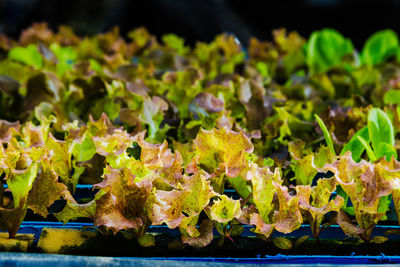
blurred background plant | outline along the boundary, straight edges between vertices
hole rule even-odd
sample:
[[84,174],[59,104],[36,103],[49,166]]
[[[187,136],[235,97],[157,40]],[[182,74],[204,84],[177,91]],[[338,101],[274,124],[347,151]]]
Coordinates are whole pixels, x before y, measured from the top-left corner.
[[12,37],[17,37],[23,29],[28,28],[33,22],[46,21],[52,29],[56,29],[60,24],[70,26],[80,35],[93,34],[110,30],[115,26],[119,26],[123,36],[133,28],[144,26],[159,38],[166,33],[174,33],[184,38],[189,44],[193,44],[197,41],[210,41],[218,34],[222,32],[232,32],[246,45],[252,36],[262,40],[272,39],[271,30],[284,27],[289,31],[296,30],[303,36],[309,36],[312,31],[326,27],[334,28],[352,40],[356,48],[360,49],[365,40],[373,33],[379,30],[390,28],[396,32],[400,32],[400,26],[397,22],[397,15],[400,10],[400,0],[382,0],[378,1],[368,0],[361,1],[327,0],[303,0],[291,1],[287,0],[275,1],[205,0],[201,1],[189,0],[153,0],[141,1],[119,0],[57,0],[0,0],[0,32]]

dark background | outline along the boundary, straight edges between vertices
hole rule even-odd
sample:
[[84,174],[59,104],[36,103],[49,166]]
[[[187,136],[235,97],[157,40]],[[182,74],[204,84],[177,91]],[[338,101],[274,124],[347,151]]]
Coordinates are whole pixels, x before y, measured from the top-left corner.
[[64,24],[72,26],[78,34],[83,35],[107,31],[116,25],[120,27],[122,35],[137,26],[146,26],[150,32],[159,36],[165,33],[175,33],[183,37],[191,44],[198,40],[209,41],[217,34],[223,32],[235,33],[242,42],[246,44],[251,35],[263,40],[271,40],[271,30],[281,27],[297,31],[304,36],[308,36],[312,31],[326,27],[331,27],[337,29],[344,35],[352,39],[357,48],[362,48],[362,44],[368,36],[380,29],[391,28],[400,34],[400,0],[358,1],[332,0],[299,0],[295,1],[279,0],[267,0],[262,1],[248,0],[125,0],[0,0],[0,33],[4,33],[15,38],[19,36],[20,32],[34,22],[45,21],[54,29],[60,24]]

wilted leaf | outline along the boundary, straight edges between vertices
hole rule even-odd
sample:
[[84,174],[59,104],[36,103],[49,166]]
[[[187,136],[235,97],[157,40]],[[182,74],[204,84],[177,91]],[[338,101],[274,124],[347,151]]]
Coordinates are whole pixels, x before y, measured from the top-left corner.
[[149,212],[148,216],[151,221],[153,225],[159,225],[163,223],[167,224],[169,228],[173,229],[180,225],[185,216],[182,213],[182,205],[184,200],[189,196],[190,192],[185,190],[184,191],[180,191],[173,189],[175,190],[169,191],[156,190],[150,198],[154,203],[151,208]]
[[[128,147],[132,146],[133,138],[126,132],[116,128],[112,135],[101,136],[93,136],[90,141],[90,136],[87,136],[85,141],[81,145],[87,145],[89,152],[93,152],[92,142],[94,143],[96,151],[99,154],[106,157],[109,156],[113,157],[118,156],[125,152]],[[82,161],[90,160],[90,154],[86,154],[84,160],[79,160]],[[87,139],[88,143],[84,143]],[[95,155],[91,155],[92,157]]]
[[2,207],[0,207],[0,222],[1,220],[0,228],[1,230],[10,232],[9,233],[9,238],[15,238],[15,237],[20,226],[23,220],[26,213],[26,208],[22,208],[6,209]]
[[181,237],[182,241],[184,244],[188,244],[193,247],[197,248],[201,248],[206,246],[210,244],[212,242],[213,238],[213,222],[210,220],[204,219],[200,225],[199,229],[200,235],[197,237],[189,237],[183,236]]
[[273,238],[272,241],[275,246],[281,249],[288,250],[292,248],[292,243],[289,239],[282,237],[276,237],[278,238]]
[[188,177],[184,177],[183,182],[183,188],[189,192],[188,196],[185,199],[182,204],[182,211],[186,214],[190,216],[198,215],[209,203],[211,198],[217,195],[213,190],[211,186],[209,181],[206,180],[208,174],[202,171],[199,171],[194,174]]
[[171,228],[179,226],[181,231],[186,232],[193,236],[197,232],[193,225],[195,226],[197,222],[198,216],[203,209],[208,205],[211,198],[216,195],[206,178],[206,173],[201,171],[200,171],[189,177],[183,176],[183,187],[181,191],[174,189],[171,191],[155,190],[150,199],[151,207],[148,215],[154,225],[165,223]]
[[119,204],[112,194],[109,192],[104,194],[100,199],[96,200],[96,213],[94,217],[94,225],[99,226],[105,226],[110,229],[114,232],[114,234],[121,230],[132,229],[139,229],[143,224],[142,219],[135,217],[131,218],[127,218],[127,215],[123,213],[123,210],[118,206]]
[[269,224],[265,223],[259,214],[255,213],[254,213],[250,215],[250,224],[256,226],[256,227],[254,230],[255,233],[261,234],[268,238],[270,237],[274,229],[274,224]]
[[168,144],[165,139],[161,144],[153,144],[146,141],[144,139],[146,132],[139,132],[133,139],[133,141],[137,142],[141,148],[140,160],[147,166],[150,168],[165,167],[170,166],[174,159],[174,155],[170,152],[172,151],[168,148]]
[[[394,205],[397,216],[400,216],[400,209],[399,211],[400,203],[400,163],[396,159],[392,157],[390,161],[387,161],[383,158],[378,161],[375,165],[375,174],[382,179],[382,183],[381,187],[388,191],[391,191]],[[386,201],[385,206],[380,208],[386,212],[388,210],[391,203],[390,198],[389,201]],[[379,204],[381,205],[382,201]]]
[[367,230],[354,225],[348,217],[343,211],[339,211],[336,222],[337,222],[343,231],[347,236],[355,237],[357,238]]
[[[46,141],[46,146],[54,152],[50,157],[50,162],[52,166],[53,171],[59,176],[61,180],[68,188],[70,192],[74,192],[75,188],[78,183],[79,176],[70,175],[73,169],[71,147],[73,146],[73,142],[69,141],[62,141],[58,140],[50,133]],[[86,152],[79,150],[79,156],[84,154]],[[79,146],[82,148],[83,146]]]
[[310,236],[309,235],[305,235],[297,239],[294,245],[294,248],[296,248],[300,246],[310,238]]
[[138,238],[138,243],[143,247],[151,247],[155,245],[155,239],[154,235],[147,233]]
[[388,239],[388,237],[382,236],[374,236],[371,240],[370,242],[373,243],[377,244],[381,244],[387,241]]

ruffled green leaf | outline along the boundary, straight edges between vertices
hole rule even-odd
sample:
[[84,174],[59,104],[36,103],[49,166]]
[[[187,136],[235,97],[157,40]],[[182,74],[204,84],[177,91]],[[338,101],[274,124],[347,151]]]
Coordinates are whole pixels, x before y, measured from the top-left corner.
[[334,177],[329,179],[319,179],[316,186],[311,187],[309,186],[296,186],[297,195],[299,196],[299,205],[301,209],[307,212],[306,214],[310,224],[312,232],[314,237],[318,238],[321,230],[321,224],[324,218],[325,214],[332,211],[339,212],[342,207],[344,203],[344,199],[340,196],[337,196],[333,199],[331,199],[332,194],[336,189],[336,182]]
[[282,186],[274,181],[273,183],[276,188],[279,204],[279,210],[274,213],[273,219],[276,230],[282,233],[289,233],[297,229],[302,225],[303,219],[300,211],[299,202],[299,197],[294,197],[289,195],[287,187]]
[[247,136],[242,132],[238,133],[224,128],[219,130],[214,129],[210,131],[201,130],[194,141],[195,147],[195,152],[197,156],[197,161],[202,168],[209,172],[214,172],[219,168],[223,169],[227,176],[232,177],[236,177],[246,166],[246,159],[245,154],[253,152],[253,146]]
[[381,167],[367,162],[363,160],[358,163],[354,162],[349,151],[332,164],[327,164],[324,166],[324,170],[330,170],[335,174],[335,178],[337,182],[350,198],[354,208],[356,219],[360,228],[365,231],[359,236],[365,241],[369,242],[373,226],[384,217],[384,213],[378,211],[379,203],[381,197],[389,195],[393,189],[398,187],[398,180],[389,180],[385,178],[385,173]]
[[239,218],[241,214],[241,210],[240,203],[238,200],[234,200],[230,198],[225,195],[221,195],[220,197],[219,195],[219,200],[215,200],[212,206],[211,207],[210,214],[210,218],[220,223],[226,223],[231,221],[235,218]]
[[252,182],[253,188],[253,195],[254,203],[256,206],[263,221],[268,224],[272,223],[271,214],[274,208],[273,198],[276,192],[276,187],[274,186],[274,182],[281,183],[281,174],[279,169],[275,169],[274,173],[271,172],[268,167],[260,168],[257,167],[249,172],[252,172],[249,174]]

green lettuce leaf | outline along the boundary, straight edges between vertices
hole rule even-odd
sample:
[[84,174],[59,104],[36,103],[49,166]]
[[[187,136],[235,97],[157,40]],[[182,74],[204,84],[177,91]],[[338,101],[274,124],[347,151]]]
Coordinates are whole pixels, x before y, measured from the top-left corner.
[[362,50],[361,59],[363,63],[371,66],[379,64],[383,62],[390,57],[397,55],[398,52],[399,42],[397,34],[391,30],[383,30],[375,33],[367,39]]
[[368,114],[368,129],[369,135],[374,153],[377,158],[385,156],[388,161],[393,155],[397,159],[397,152],[393,149],[394,143],[394,131],[393,126],[389,118],[385,112],[377,108],[372,108]]
[[335,161],[331,164],[326,164],[322,170],[331,171],[335,174],[336,181],[350,198],[353,205],[357,222],[359,226],[364,232],[358,236],[366,242],[369,242],[374,225],[385,216],[385,213],[378,211],[380,198],[389,195],[395,187],[396,189],[398,185],[396,180],[387,180],[383,174],[379,170],[379,166],[367,162],[363,160],[358,163],[354,162],[349,151]]
[[15,47],[10,50],[8,56],[9,58],[19,62],[21,62],[29,66],[31,66],[37,69],[40,69],[43,65],[43,59],[40,53],[39,53],[37,45],[31,44],[30,44],[26,47]]
[[239,218],[241,214],[241,210],[240,203],[238,200],[234,200],[230,198],[225,195],[221,195],[220,197],[219,195],[219,200],[214,200],[214,202],[210,210],[210,218],[215,221],[221,223],[227,223],[231,221],[235,218]]
[[347,56],[352,54],[354,49],[352,42],[348,39],[344,38],[340,33],[335,30],[331,29],[324,29],[320,31],[316,31],[312,33],[306,46],[307,51],[307,55],[306,60],[308,66],[312,73],[320,73],[325,72],[335,67],[340,67],[343,63],[343,57]]
[[201,129],[194,141],[196,157],[198,164],[207,171],[212,173],[218,169],[222,169],[228,177],[236,177],[242,170],[246,168],[246,159],[245,154],[253,152],[253,146],[247,136],[242,132],[238,133],[224,128],[219,130],[214,129],[210,131],[206,131]]

